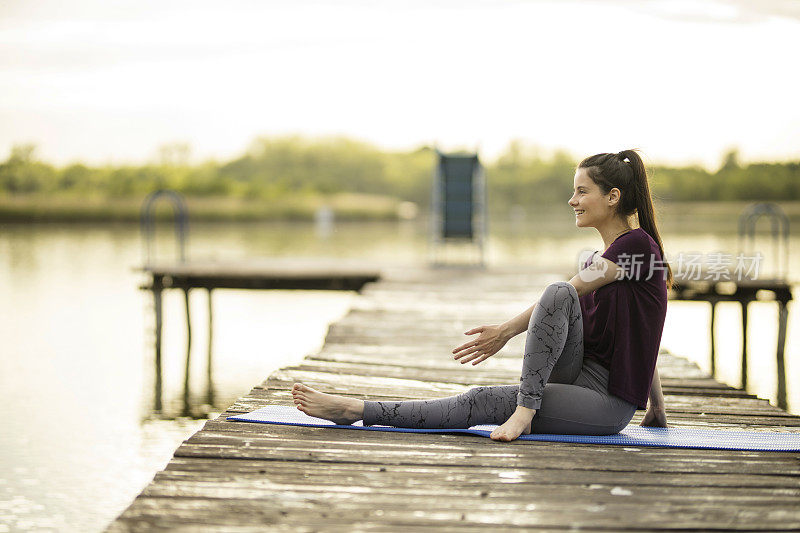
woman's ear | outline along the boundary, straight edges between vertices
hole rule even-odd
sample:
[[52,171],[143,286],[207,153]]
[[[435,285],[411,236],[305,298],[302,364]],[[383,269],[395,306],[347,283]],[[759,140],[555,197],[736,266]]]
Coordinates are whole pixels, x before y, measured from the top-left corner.
[[620,201],[621,195],[621,191],[617,188],[612,188],[609,194],[608,204],[610,207],[615,205]]

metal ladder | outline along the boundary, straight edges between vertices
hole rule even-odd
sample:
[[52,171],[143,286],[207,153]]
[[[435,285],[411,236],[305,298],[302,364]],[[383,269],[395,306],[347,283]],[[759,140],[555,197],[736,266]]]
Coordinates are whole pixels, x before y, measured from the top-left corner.
[[[188,225],[188,217],[186,204],[182,195],[174,190],[158,190],[148,195],[142,205],[140,216],[140,225],[143,243],[143,262],[145,271],[152,272],[155,240],[155,215],[154,211],[156,202],[163,198],[169,200],[173,208],[178,260],[183,265],[186,261],[186,244]],[[163,409],[162,391],[163,387],[161,342],[163,318],[162,314],[162,292],[165,287],[164,280],[153,273],[153,283],[149,290],[153,291],[155,320],[155,364],[154,409],[159,415]],[[189,298],[189,288],[183,288],[187,322],[187,345],[183,397],[184,402],[183,416],[191,415],[189,400],[190,360],[192,340]],[[209,401],[213,401],[213,391],[211,383],[211,356],[209,347],[208,371],[208,393]],[[211,327],[211,301],[209,292],[209,327]],[[209,346],[212,338],[209,333]]]
[[[770,221],[771,236],[774,254],[774,263],[778,269],[772,282],[784,285],[788,295],[781,298],[776,298],[778,305],[778,332],[776,369],[777,375],[777,394],[778,408],[787,409],[785,365],[785,345],[788,317],[788,302],[791,298],[791,286],[788,279],[789,241],[789,219],[778,204],[762,202],[750,204],[744,209],[739,218],[738,225],[738,242],[740,253],[745,254],[749,252],[751,247],[755,253],[755,230],[759,217],[766,216]],[[746,390],[747,386],[747,301],[742,301],[743,345],[741,367],[741,374],[742,388]],[[781,236],[783,243],[783,257],[781,261],[779,242]],[[713,320],[713,304],[712,306],[712,322]]]
[[140,226],[143,239],[143,256],[145,268],[151,266],[154,253],[153,247],[155,243],[155,221],[154,210],[156,202],[162,198],[169,200],[173,208],[175,229],[177,240],[178,254],[180,263],[186,263],[186,243],[188,227],[188,218],[186,204],[182,195],[175,191],[162,189],[149,194],[143,203],[140,215]]
[[[738,243],[740,252],[747,253],[751,247],[755,249],[755,230],[759,217],[766,216],[770,221],[771,235],[774,253],[774,263],[778,268],[775,278],[785,280],[788,276],[789,244],[789,219],[778,205],[774,203],[755,203],[747,206],[739,216],[738,225]],[[782,236],[783,244],[783,259],[779,258],[779,240]]]

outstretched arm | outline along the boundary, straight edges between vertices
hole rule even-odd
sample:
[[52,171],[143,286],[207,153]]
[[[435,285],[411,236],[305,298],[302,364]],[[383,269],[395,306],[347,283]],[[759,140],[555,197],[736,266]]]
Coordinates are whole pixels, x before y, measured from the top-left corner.
[[[585,295],[605,285],[615,281],[621,276],[622,268],[604,257],[600,257],[569,280],[580,297]],[[504,323],[500,326],[508,340],[521,333],[527,331],[531,317],[537,303]]]
[[478,338],[461,345],[453,350],[454,358],[463,364],[471,361],[475,365],[497,353],[509,340],[518,334],[526,331],[534,308],[538,304],[534,303],[534,305],[508,321],[500,325],[492,325],[480,326],[467,331],[465,335],[480,334]]
[[[452,351],[456,360],[460,359],[462,364],[472,361],[473,365],[477,364],[498,352],[510,339],[519,334],[527,331],[532,314],[538,302],[518,315],[499,325],[479,326],[464,333],[468,335],[481,334],[478,338],[461,345]],[[616,281],[621,270],[619,266],[605,258],[601,257],[573,277],[569,282],[574,286],[579,297],[583,296],[605,285]]]
[[512,318],[500,325],[501,330],[503,331],[504,337],[508,340],[519,334],[527,331],[532,314],[538,302],[536,302],[530,307],[518,315]]

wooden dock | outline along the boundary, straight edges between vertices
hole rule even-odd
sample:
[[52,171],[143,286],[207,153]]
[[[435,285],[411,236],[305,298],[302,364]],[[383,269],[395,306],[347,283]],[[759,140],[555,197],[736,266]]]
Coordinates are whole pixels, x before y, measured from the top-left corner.
[[279,289],[316,290],[360,290],[366,283],[376,281],[379,277],[379,271],[356,264],[345,265],[340,261],[336,264],[294,260],[290,262],[270,258],[259,261],[231,261],[227,262],[213,261],[182,263],[152,264],[140,269],[150,277],[147,285],[141,288],[150,290],[179,289],[258,289],[262,290]]
[[[462,435],[371,432],[231,422],[224,418],[273,403],[291,405],[290,386],[297,380],[325,391],[377,399],[425,399],[460,393],[473,385],[518,383],[524,335],[517,336],[500,353],[479,366],[463,365],[452,359],[451,350],[467,338],[462,333],[473,326],[503,321],[529,306],[548,283],[564,279],[560,273],[503,270],[385,269],[380,281],[366,285],[347,316],[330,327],[323,349],[298,365],[277,371],[179,447],[171,461],[107,530],[112,532],[181,529],[211,531],[433,531],[544,530],[649,531],[686,529],[787,531],[800,529],[800,453],[609,446],[547,442],[498,443],[485,438]],[[670,424],[675,426],[749,429],[800,432],[800,419],[754,396],[715,381],[686,360],[663,352],[658,361]],[[631,423],[638,424],[645,412],[638,410]]]
[[213,360],[212,348],[213,316],[212,289],[284,290],[346,290],[359,291],[367,283],[377,281],[381,273],[373,268],[366,268],[358,263],[350,264],[342,260],[334,264],[310,260],[303,261],[293,260],[287,262],[272,257],[259,261],[200,261],[157,264],[148,264],[138,270],[146,274],[147,280],[141,289],[151,291],[153,295],[155,323],[154,336],[154,411],[161,414],[163,407],[162,384],[162,334],[163,326],[162,293],[168,289],[179,289],[183,291],[186,316],[186,335],[187,341],[184,371],[183,404],[182,416],[193,416],[193,410],[190,400],[190,376],[192,345],[192,324],[188,292],[195,289],[207,290],[208,312],[208,326],[205,403],[214,406],[214,391],[212,374]]
[[751,302],[768,299],[777,302],[778,313],[776,357],[777,407],[784,409],[788,408],[785,363],[785,345],[788,321],[788,304],[793,298],[791,284],[787,279],[735,278],[727,273],[721,276],[717,276],[700,271],[692,276],[677,276],[669,297],[676,300],[708,302],[712,308],[709,324],[710,348],[710,367],[712,376],[716,375],[716,344],[715,323],[716,305],[721,302],[735,302],[740,304],[742,323],[741,330],[743,339],[740,365],[741,387],[747,389],[748,375],[747,328],[748,320],[748,307]]

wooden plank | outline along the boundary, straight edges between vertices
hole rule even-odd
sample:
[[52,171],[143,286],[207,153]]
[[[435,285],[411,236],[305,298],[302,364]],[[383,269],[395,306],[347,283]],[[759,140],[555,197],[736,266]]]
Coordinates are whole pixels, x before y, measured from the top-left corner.
[[744,508],[736,504],[728,505],[723,501],[661,502],[657,499],[627,501],[625,489],[620,489],[617,501],[606,501],[593,494],[590,500],[572,499],[558,502],[538,501],[535,494],[511,504],[494,501],[491,496],[470,498],[452,502],[445,498],[420,497],[400,500],[396,498],[381,499],[371,494],[362,497],[321,492],[310,498],[288,492],[282,493],[273,492],[272,497],[259,499],[243,498],[139,497],[123,516],[124,520],[153,520],[165,515],[170,517],[171,523],[207,525],[211,524],[269,526],[276,524],[301,524],[313,529],[330,530],[331,526],[350,526],[356,532],[370,526],[401,527],[419,531],[434,526],[474,525],[485,528],[494,526],[521,528],[540,527],[563,528],[566,520],[575,529],[602,527],[620,531],[620,522],[624,521],[626,528],[655,528],[663,530],[694,529],[718,529],[708,524],[725,524],[726,530],[752,528],[765,530],[767,525],[774,530],[796,528],[800,525],[800,509],[789,507],[783,509],[780,505]]
[[361,262],[326,261],[293,259],[287,260],[280,258],[265,258],[260,260],[256,259],[230,261],[212,260],[196,260],[180,263],[156,263],[141,267],[137,270],[156,275],[206,277],[224,276],[247,277],[274,277],[291,278],[314,277],[326,275],[337,276],[362,276],[375,277],[380,275],[380,269],[373,266],[364,266]]
[[262,290],[273,289],[296,290],[360,290],[367,284],[380,280],[380,269],[356,264],[346,265],[336,262],[324,263],[294,260],[290,262],[273,259],[266,259],[259,261],[239,261],[233,262],[211,261],[196,261],[180,263],[167,263],[147,265],[137,270],[147,273],[150,279],[148,284],[139,288],[150,290],[158,288],[176,288],[187,289],[198,288],[255,289]]
[[[343,429],[303,428],[307,431],[296,433],[311,440],[247,436],[206,434],[193,437],[180,446],[176,452],[175,457],[193,457],[316,462],[320,464],[335,463],[368,463],[380,465],[457,466],[477,466],[519,469],[531,465],[531,461],[556,469],[589,470],[605,469],[620,472],[639,472],[658,471],[732,474],[744,473],[800,476],[800,469],[792,452],[769,452],[769,456],[756,456],[751,452],[711,450],[696,450],[679,456],[665,448],[648,448],[644,451],[625,453],[624,447],[611,446],[611,452],[592,444],[525,442],[504,445],[501,450],[497,450],[498,444],[485,438],[460,435],[460,439],[447,442],[437,434],[419,434],[407,440],[409,444],[390,443],[374,438],[372,434],[381,432],[358,432],[358,436],[365,435],[362,440],[347,435],[357,432]],[[326,441],[317,444],[313,440],[314,430],[327,432],[318,437]]]
[[[237,460],[229,461],[216,458],[175,457],[157,477],[171,475],[190,479],[221,480],[268,479],[283,482],[296,482],[301,478],[315,484],[331,484],[336,485],[365,484],[378,481],[385,487],[430,486],[485,487],[489,490],[500,490],[509,483],[496,487],[494,479],[509,479],[507,469],[490,467],[394,465],[388,466],[357,463],[330,463],[324,469],[314,468],[313,464],[294,461]],[[627,472],[628,483],[654,487],[666,486],[675,487],[787,488],[800,489],[800,478],[789,474],[781,475],[747,474],[742,473],[710,475],[703,473],[671,472]],[[566,486],[599,484],[614,487],[620,480],[620,473],[603,469],[594,470],[550,469],[537,463],[515,471],[513,484],[562,485]]]

